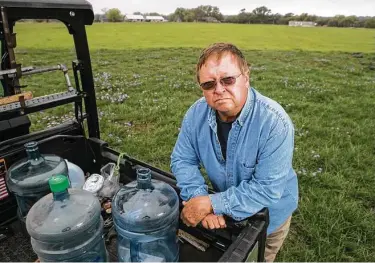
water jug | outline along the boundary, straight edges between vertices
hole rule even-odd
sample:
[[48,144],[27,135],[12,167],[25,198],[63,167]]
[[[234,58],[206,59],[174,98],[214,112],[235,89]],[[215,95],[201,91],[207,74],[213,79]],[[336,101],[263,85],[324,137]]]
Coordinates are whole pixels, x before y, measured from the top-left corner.
[[81,168],[77,165],[71,162],[70,162],[66,159],[65,159],[68,169],[70,184],[72,188],[80,188],[82,189],[85,182],[85,178],[84,173]]
[[29,210],[35,202],[50,192],[48,181],[54,174],[62,174],[68,176],[68,167],[64,160],[58,156],[49,154],[47,155],[41,155],[39,151],[37,142],[33,142],[25,143],[27,157],[13,164],[9,169],[7,175],[7,184],[11,192],[13,192],[16,198],[18,206],[18,215],[22,223],[25,223],[25,218]]
[[31,242],[33,249],[41,261],[48,262],[54,261],[55,262],[67,261],[72,262],[100,262],[107,261],[108,258],[103,237],[103,222],[99,200],[89,192],[81,189],[69,188],[69,182],[67,177],[63,175],[57,175],[52,177],[49,181],[50,188],[52,193],[40,199],[30,210],[27,216],[26,223],[27,230],[31,238]]
[[118,243],[118,260],[121,262],[143,262],[147,261],[168,262],[176,262],[179,258],[179,246],[177,237],[179,213],[179,200],[176,191],[169,185],[163,182],[151,179],[151,171],[145,168],[137,169],[137,180],[122,187],[113,198],[112,207],[113,220],[118,234],[117,245]]

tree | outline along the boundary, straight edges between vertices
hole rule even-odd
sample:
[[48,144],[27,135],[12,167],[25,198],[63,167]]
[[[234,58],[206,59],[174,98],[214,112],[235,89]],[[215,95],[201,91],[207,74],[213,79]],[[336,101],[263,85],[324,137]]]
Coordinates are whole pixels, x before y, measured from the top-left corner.
[[337,17],[332,17],[334,18],[330,18],[328,21],[328,24],[327,25],[331,27],[338,27],[339,22]]
[[194,15],[194,20],[199,21],[203,21],[204,17],[208,16],[206,14],[202,8],[198,8],[200,7],[192,9],[192,11]]
[[308,21],[308,15],[309,17],[308,13],[301,13],[303,14],[299,15],[298,21]]
[[339,22],[339,26],[346,27],[354,27],[356,23],[357,19],[357,17],[355,16],[349,16],[342,18]]
[[178,20],[175,18],[175,14],[174,13],[170,13],[172,14],[167,15],[167,19],[168,21],[172,21],[176,22]]
[[364,27],[369,28],[375,28],[375,17],[371,18],[370,18],[365,21],[364,26]]
[[138,11],[137,12],[133,12],[133,15],[142,15],[142,13]]
[[273,14],[272,17],[272,24],[281,24],[281,21],[283,17],[281,14],[277,13],[275,14]]
[[271,11],[271,10],[264,6],[260,6],[262,7],[258,7],[256,8],[252,11],[254,15],[262,16],[266,16],[270,15]]
[[357,28],[361,27],[365,27],[365,24],[366,20],[360,19],[357,17],[357,20],[355,22],[354,27],[358,27]]
[[337,27],[343,27],[342,21],[346,18],[345,17],[344,15],[337,15],[333,18],[336,19],[337,23]]
[[111,8],[113,9],[109,9],[105,14],[108,20],[108,21],[113,22],[118,22],[123,20],[123,17],[120,10],[117,8]]
[[316,21],[319,26],[327,26],[329,22],[330,19],[328,18],[321,17],[316,20],[318,21]]
[[315,15],[310,15],[306,18],[309,19],[304,21],[311,21],[316,22],[318,19],[319,18]]
[[201,9],[205,14],[205,16],[211,16],[211,14],[213,7],[209,5],[205,5],[205,6],[202,5],[197,8]]
[[186,9],[184,13],[184,20],[187,22],[193,22],[194,20],[194,13],[192,9]]
[[216,7],[213,7],[211,12],[211,16],[215,18],[219,21],[223,21],[224,19],[224,17],[222,13],[221,13],[219,8],[215,6]]
[[264,6],[259,7],[255,8],[252,12],[254,20],[252,21],[255,23],[267,23],[272,21],[271,16],[271,10]]
[[238,18],[238,16],[236,15],[229,15],[224,17],[224,22],[229,23],[239,23]]
[[180,8],[180,7],[176,9],[174,13],[174,21],[180,21],[185,22],[184,17],[185,19],[184,15],[185,17],[186,9],[184,8]]
[[238,23],[247,24],[251,23],[253,19],[252,20],[253,15],[251,13],[245,12],[243,12],[238,15]]
[[195,20],[199,21],[203,21],[205,17],[206,18],[209,17],[213,17],[219,21],[223,21],[224,19],[224,17],[220,11],[220,10],[218,7],[209,5],[201,5],[194,9],[193,8],[194,17],[195,15]]
[[179,21],[186,22],[201,21],[205,21],[209,20],[208,17],[212,17],[219,21],[223,21],[224,17],[221,13],[218,7],[211,6],[209,5],[205,6],[201,5],[196,8],[188,9],[178,7],[173,14],[169,15],[170,21]]
[[297,20],[296,16],[292,13],[288,13],[286,14],[282,17],[279,20],[279,24],[288,25],[289,23],[289,21],[296,20]]
[[94,17],[94,22],[100,22],[101,20],[101,16],[103,16],[99,14],[95,14]]

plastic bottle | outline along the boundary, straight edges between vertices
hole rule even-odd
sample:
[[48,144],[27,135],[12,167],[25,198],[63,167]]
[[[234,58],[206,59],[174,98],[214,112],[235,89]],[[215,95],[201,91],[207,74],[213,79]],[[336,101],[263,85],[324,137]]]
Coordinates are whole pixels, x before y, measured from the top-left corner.
[[179,212],[179,201],[178,196],[174,189],[169,185],[163,182],[151,179],[151,170],[142,168],[137,170],[137,180],[121,188],[116,194],[113,199],[112,206],[112,211],[114,222],[118,235],[118,259],[121,263],[129,261],[136,262],[154,261],[161,262],[176,262],[179,258],[179,246],[177,236]]
[[77,165],[73,163],[72,163],[65,159],[65,160],[67,164],[70,182],[71,182],[71,187],[74,188],[78,188],[82,189],[85,182],[85,178],[84,173],[81,168]]
[[31,237],[31,242],[33,249],[41,261],[50,261],[59,262],[63,261],[76,262],[100,262],[107,261],[108,257],[103,237],[103,222],[99,200],[89,192],[81,189],[69,188],[69,182],[67,177],[63,175],[57,175],[48,180],[52,193],[42,198],[30,209],[26,222],[27,231]]
[[26,152],[28,157],[18,161],[12,165],[9,169],[6,177],[8,186],[10,191],[13,192],[16,198],[18,206],[18,215],[22,223],[25,223],[25,218],[29,210],[35,202],[50,192],[48,181],[54,174],[62,174],[68,176],[68,167],[64,160],[58,156],[50,154],[40,154],[37,142],[33,141],[25,144]]

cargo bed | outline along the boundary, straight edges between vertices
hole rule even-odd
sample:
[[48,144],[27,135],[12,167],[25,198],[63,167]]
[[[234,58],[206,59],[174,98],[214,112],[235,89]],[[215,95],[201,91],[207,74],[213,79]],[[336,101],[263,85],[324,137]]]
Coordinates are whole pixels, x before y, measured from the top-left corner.
[[[37,133],[23,136],[0,143],[0,158],[4,159],[8,167],[17,160],[26,156],[23,145],[27,141],[35,140],[39,141],[39,148],[42,154],[56,154],[80,166],[86,174],[99,173],[101,167],[110,162],[116,162],[119,154],[102,141],[97,139],[88,139],[82,136],[82,131],[78,123],[70,122],[52,129]],[[267,216],[264,212],[242,222],[235,222],[227,218],[228,229],[208,230],[201,227],[194,228],[186,226],[180,221],[180,229],[209,244],[209,248],[205,251],[200,250],[185,241],[180,243],[180,262],[195,261],[207,262],[224,261],[244,261],[249,257],[256,261],[262,261],[266,234]],[[0,207],[8,209],[0,210],[0,215],[4,219],[2,227],[6,226],[9,230],[4,240],[0,241],[0,258],[5,261],[33,261],[37,259],[31,248],[30,241],[23,225],[17,219],[16,214],[17,204],[11,195],[6,204],[2,203]],[[147,167],[151,169],[153,178],[164,181],[172,186],[179,192],[175,180],[171,174],[160,170],[148,164],[132,158],[126,155],[120,162],[120,181],[123,185],[136,179],[135,170],[140,167]],[[117,261],[116,242],[116,236],[107,235],[110,229],[106,228],[107,247],[111,261]]]

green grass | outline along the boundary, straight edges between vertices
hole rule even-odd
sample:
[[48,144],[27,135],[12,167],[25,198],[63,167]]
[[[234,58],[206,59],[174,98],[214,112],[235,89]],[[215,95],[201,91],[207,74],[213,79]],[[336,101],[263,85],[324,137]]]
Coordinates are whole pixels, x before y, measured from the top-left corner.
[[[226,41],[231,41],[243,49],[268,50],[292,50],[296,49],[314,51],[349,51],[374,52],[375,30],[359,28],[355,29],[349,28],[304,28],[270,25],[211,24],[187,23],[165,23],[161,24],[147,23],[122,23],[114,25],[110,23],[98,23],[88,28],[87,32],[91,49],[113,49],[120,50],[124,49],[155,48],[196,47],[200,48],[213,42]],[[72,37],[66,34],[66,29],[61,23],[37,24],[24,23],[17,26],[16,30],[20,45],[27,48],[73,48]],[[34,37],[39,34],[45,36],[39,37]]]
[[[300,205],[292,220],[291,231],[276,261],[375,261],[375,225],[375,147],[375,123],[373,109],[375,98],[375,71],[371,69],[375,62],[374,30],[319,28],[292,28],[277,26],[178,24],[115,24],[98,24],[88,29],[97,94],[102,138],[114,148],[169,171],[170,154],[177,137],[182,117],[190,105],[202,95],[194,81],[194,67],[201,48],[210,42],[225,39],[239,44],[245,51],[245,55],[252,65],[251,82],[256,89],[279,102],[291,116],[296,127],[294,165],[299,177],[300,195]],[[69,65],[74,55],[61,32],[56,33],[57,40],[43,42],[41,38],[48,37],[56,25],[24,24],[16,27],[19,34],[18,58],[23,64],[40,66],[63,62]],[[62,73],[53,73],[24,78],[21,84],[26,84],[38,95],[64,90]],[[71,106],[31,115],[34,130],[57,124],[73,115]],[[117,97],[125,93],[129,96],[122,103],[110,103],[110,97]],[[353,57],[352,51],[364,52],[362,59]],[[30,30],[35,27],[41,37],[35,37]],[[286,31],[292,40],[287,41]],[[316,39],[317,31],[322,34]]]

